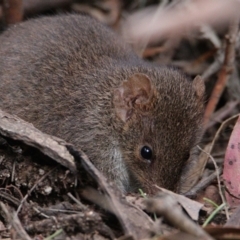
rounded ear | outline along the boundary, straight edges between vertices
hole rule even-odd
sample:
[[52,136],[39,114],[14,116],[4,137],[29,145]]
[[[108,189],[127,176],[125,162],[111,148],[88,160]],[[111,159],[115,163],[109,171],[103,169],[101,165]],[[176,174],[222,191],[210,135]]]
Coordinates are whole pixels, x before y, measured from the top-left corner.
[[194,78],[193,83],[193,87],[196,93],[196,95],[198,98],[202,98],[204,96],[205,90],[205,86],[204,81],[201,77],[201,76],[198,75]]
[[125,122],[129,120],[131,117],[134,111],[140,110],[143,111],[147,111],[151,108],[153,100],[153,97],[154,93],[152,84],[149,78],[144,74],[139,73],[133,75],[123,82],[120,87],[119,87],[114,91],[113,102],[117,115],[121,120]]

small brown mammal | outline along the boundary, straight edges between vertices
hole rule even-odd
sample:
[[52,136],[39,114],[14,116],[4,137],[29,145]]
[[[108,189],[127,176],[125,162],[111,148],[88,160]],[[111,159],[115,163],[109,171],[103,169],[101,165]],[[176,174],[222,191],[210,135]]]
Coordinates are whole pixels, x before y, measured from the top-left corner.
[[103,172],[107,178],[114,181],[123,192],[136,191],[140,188],[151,193],[153,183],[172,190],[177,188],[182,169],[189,155],[189,151],[197,144],[200,136],[203,110],[203,104],[204,86],[202,80],[198,77],[191,81],[176,70],[147,63],[136,56],[133,51],[120,40],[118,36],[96,21],[88,17],[76,15],[48,17],[27,21],[12,27],[0,36],[0,108],[14,114],[32,123],[42,131],[60,137],[82,149],[99,170]]

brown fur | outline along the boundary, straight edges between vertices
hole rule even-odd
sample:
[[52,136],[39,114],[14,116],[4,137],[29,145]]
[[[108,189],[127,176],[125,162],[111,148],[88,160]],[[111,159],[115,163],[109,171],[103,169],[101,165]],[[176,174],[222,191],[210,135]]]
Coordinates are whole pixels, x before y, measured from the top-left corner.
[[[151,193],[153,183],[169,189],[176,190],[182,168],[188,157],[189,151],[197,144],[201,129],[203,106],[203,82],[199,79],[195,79],[194,83],[177,71],[170,68],[151,65],[138,58],[129,47],[125,46],[120,38],[99,23],[87,17],[75,15],[48,17],[28,21],[12,27],[0,36],[0,107],[10,113],[15,114],[32,123],[38,128],[47,133],[60,137],[82,149],[96,166],[111,180],[115,181],[123,191],[135,191],[140,187]],[[151,162],[141,157],[141,148],[145,145],[151,147],[153,151],[153,158]]]

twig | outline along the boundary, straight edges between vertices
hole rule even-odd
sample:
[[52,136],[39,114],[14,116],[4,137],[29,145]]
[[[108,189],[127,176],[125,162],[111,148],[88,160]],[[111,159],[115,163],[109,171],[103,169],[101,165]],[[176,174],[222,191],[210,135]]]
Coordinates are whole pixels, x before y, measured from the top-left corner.
[[237,37],[238,29],[239,18],[238,17],[234,19],[234,20],[230,26],[228,35],[226,37],[227,42],[226,45],[224,62],[222,67],[219,73],[218,79],[212,93],[209,101],[206,108],[204,118],[204,124],[206,127],[206,125],[209,121],[209,120],[215,109],[222,94],[227,82],[229,79],[232,73],[234,67],[235,55],[235,45]]
[[11,182],[14,182],[15,176],[16,160],[13,161],[12,171],[11,178]]
[[44,217],[45,218],[51,218],[49,216],[43,213],[35,207],[33,207],[33,210],[39,214],[39,215]]
[[221,197],[222,202],[226,205],[224,205],[225,208],[226,218],[229,219],[229,215],[228,210],[227,208],[225,199],[222,191],[220,177],[220,172],[218,167],[214,159],[209,153],[205,151],[201,148],[198,146],[199,149],[206,154],[207,154],[212,161],[215,167],[217,178],[218,185],[219,191],[219,193]]
[[229,123],[230,122],[234,120],[238,120],[236,119],[238,118],[240,114],[237,114],[233,116],[224,121],[219,128],[216,133],[212,142],[209,150],[209,155],[212,151],[213,147],[214,146],[217,139],[218,139],[221,132]]
[[49,216],[42,212],[44,211],[50,213],[52,215],[58,213],[68,213],[68,214],[72,213],[76,213],[76,214],[80,212],[78,211],[69,210],[57,209],[52,208],[44,209],[40,209],[42,208],[37,209],[36,207],[33,207],[33,210],[39,214],[45,217],[46,218],[50,218]]
[[13,186],[12,184],[8,186],[4,189],[8,189],[10,191],[9,189],[13,188],[14,191],[18,193],[18,199],[22,199],[23,197],[22,193],[19,188],[14,185]]
[[[211,175],[206,178],[205,178],[198,182],[198,184],[196,184],[193,188],[188,191],[189,192],[184,193],[184,195],[191,198],[195,196],[196,196],[197,193],[201,190],[205,188],[216,178],[218,174],[217,172],[213,172]],[[222,168],[219,168],[219,172],[221,173],[222,172]]]
[[[167,194],[173,197],[182,207],[192,220],[197,221],[199,218],[199,212],[201,208],[205,205],[201,203],[188,198],[182,195],[178,194],[166,189],[160,187],[156,185],[154,185],[155,187],[161,191],[160,194],[163,193]],[[191,210],[195,209],[194,210],[194,211]]]
[[223,119],[227,117],[227,115],[231,115],[230,114],[239,103],[239,100],[235,100],[237,101],[231,101],[227,103],[221,108],[212,115],[210,120],[206,126],[205,125],[205,129],[208,129],[215,125],[216,123],[220,123]]
[[20,202],[19,199],[18,199],[14,197],[8,193],[1,191],[0,192],[0,197],[5,200],[6,200],[12,204],[16,206],[19,206]]
[[84,205],[70,193],[67,193],[67,194],[74,202],[78,204],[78,205],[82,210],[86,210],[88,208]]
[[221,42],[217,34],[214,30],[210,25],[202,24],[200,27],[201,34],[202,39],[208,39],[213,45],[215,49],[219,49],[221,45]]
[[202,237],[202,239],[204,239],[209,240],[214,238],[211,237],[200,227],[187,217],[175,199],[169,195],[165,193],[160,193],[158,198],[150,199],[145,200],[147,205],[147,210],[151,212],[155,212],[158,214],[162,215],[170,222],[175,226],[181,230],[187,233],[189,233],[197,237]]
[[[19,239],[31,240],[31,239],[24,229],[22,225],[21,224],[20,220],[18,218],[16,213],[10,213],[9,209],[7,209],[6,205],[2,202],[0,202],[0,206],[2,211],[4,212],[7,217],[9,224],[11,224],[14,229],[19,236],[22,237]],[[16,238],[14,239],[18,239],[20,238]]]
[[219,49],[216,54],[215,57],[215,59],[213,63],[208,67],[206,69],[201,75],[202,77],[205,81],[206,83],[209,79],[209,77],[217,72],[218,72],[222,65],[224,60],[224,54],[223,49]]
[[56,169],[56,167],[52,169],[40,178],[33,186],[24,197],[21,201],[19,206],[16,212],[17,215],[19,213],[21,209],[23,204],[31,193],[36,187],[40,182],[41,182]]

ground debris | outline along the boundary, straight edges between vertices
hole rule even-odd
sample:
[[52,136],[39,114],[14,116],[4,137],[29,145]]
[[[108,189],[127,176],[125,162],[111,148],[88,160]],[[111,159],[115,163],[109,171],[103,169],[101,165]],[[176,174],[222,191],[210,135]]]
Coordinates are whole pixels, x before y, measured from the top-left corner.
[[[10,224],[13,220],[16,222],[12,226],[16,235],[23,238],[24,234],[29,237],[37,234],[41,234],[47,236],[60,229],[69,236],[74,233],[79,233],[87,235],[91,235],[97,232],[99,236],[110,239],[114,239],[118,236],[125,235],[132,236],[133,239],[147,238],[151,236],[153,223],[146,213],[126,201],[125,198],[113,184],[107,182],[105,178],[92,164],[81,150],[77,150],[71,145],[62,140],[48,135],[41,132],[28,123],[15,116],[10,115],[0,111],[0,126],[1,142],[0,149],[2,170],[0,170],[1,187],[0,196],[5,203],[1,206],[5,213],[5,221]],[[111,221],[115,222],[115,229],[112,230],[108,225]],[[101,206],[100,210],[97,206]]]

